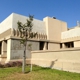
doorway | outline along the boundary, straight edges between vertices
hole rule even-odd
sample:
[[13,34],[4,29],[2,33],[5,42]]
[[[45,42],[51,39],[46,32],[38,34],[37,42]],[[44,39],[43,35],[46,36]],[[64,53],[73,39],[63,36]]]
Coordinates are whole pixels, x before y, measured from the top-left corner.
[[39,45],[39,50],[43,50],[44,48],[44,42],[42,40]]

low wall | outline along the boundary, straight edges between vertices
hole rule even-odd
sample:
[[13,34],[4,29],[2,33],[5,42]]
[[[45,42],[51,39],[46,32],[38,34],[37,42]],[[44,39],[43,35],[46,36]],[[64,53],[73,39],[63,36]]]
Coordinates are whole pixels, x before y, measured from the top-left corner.
[[34,51],[30,52],[32,53],[31,63],[34,64],[44,67],[49,67],[53,69],[53,68],[56,69],[67,71],[80,73],[80,48],[74,48],[70,49],[64,49],[52,51]]

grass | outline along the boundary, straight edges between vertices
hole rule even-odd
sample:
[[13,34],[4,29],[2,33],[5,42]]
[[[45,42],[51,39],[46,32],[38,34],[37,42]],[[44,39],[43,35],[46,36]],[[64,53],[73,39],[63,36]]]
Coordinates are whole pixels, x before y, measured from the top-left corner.
[[44,68],[35,66],[33,66],[33,71],[31,72],[29,72],[30,66],[27,66],[26,69],[27,72],[24,74],[20,71],[22,71],[22,68],[21,67],[17,67],[5,68],[0,68],[0,80],[80,80],[80,74],[76,73],[74,73],[63,71],[56,70],[52,69],[54,70],[48,68]]

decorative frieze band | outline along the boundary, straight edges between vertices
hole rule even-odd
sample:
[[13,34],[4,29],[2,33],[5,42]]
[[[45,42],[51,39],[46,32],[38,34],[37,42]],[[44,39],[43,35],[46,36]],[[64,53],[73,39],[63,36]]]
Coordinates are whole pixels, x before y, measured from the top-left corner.
[[[19,37],[23,36],[23,33],[20,33],[18,29],[17,30],[13,29],[11,31],[11,36],[14,36]],[[47,39],[47,35],[42,33],[37,33],[35,37],[32,38],[36,39]],[[36,32],[33,32],[34,35]],[[28,32],[27,35],[29,35]]]

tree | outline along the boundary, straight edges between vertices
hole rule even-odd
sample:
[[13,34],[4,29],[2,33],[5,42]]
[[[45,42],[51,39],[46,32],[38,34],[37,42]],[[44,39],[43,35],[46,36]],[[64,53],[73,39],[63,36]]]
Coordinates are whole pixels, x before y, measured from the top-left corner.
[[25,69],[26,59],[26,52],[27,40],[30,38],[34,38],[32,37],[36,36],[37,33],[33,34],[32,30],[33,24],[32,22],[34,17],[35,16],[29,15],[29,18],[27,19],[25,24],[23,24],[23,23],[19,21],[17,22],[18,28],[19,31],[21,35],[20,36],[21,40],[20,41],[21,45],[22,43],[24,47],[23,59],[22,70],[23,73],[25,73]]

